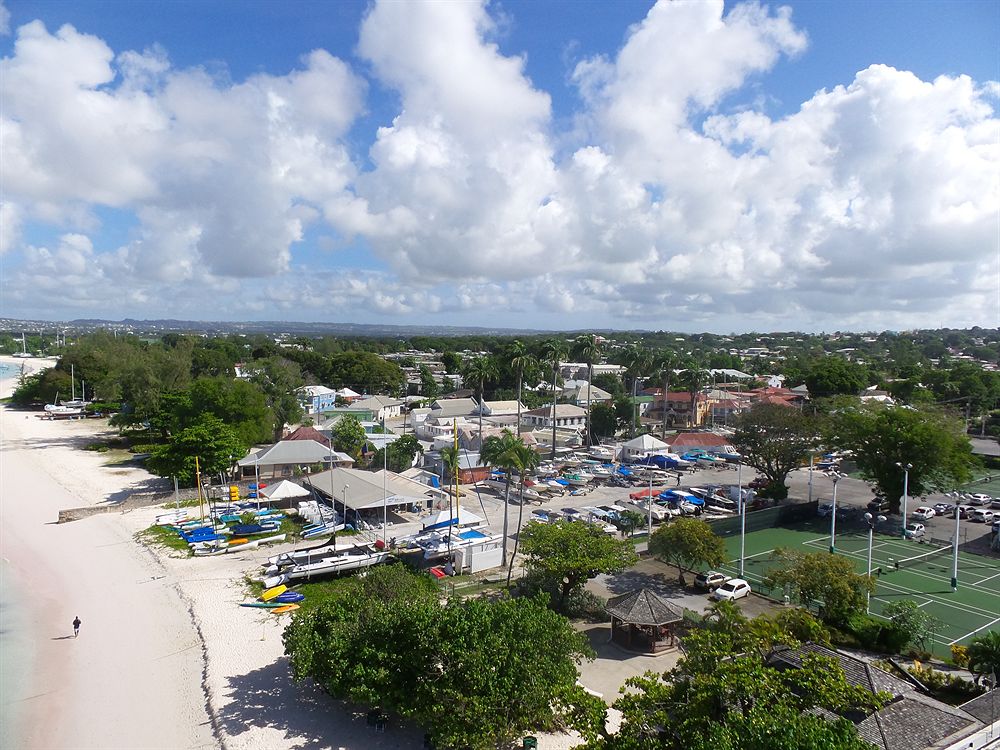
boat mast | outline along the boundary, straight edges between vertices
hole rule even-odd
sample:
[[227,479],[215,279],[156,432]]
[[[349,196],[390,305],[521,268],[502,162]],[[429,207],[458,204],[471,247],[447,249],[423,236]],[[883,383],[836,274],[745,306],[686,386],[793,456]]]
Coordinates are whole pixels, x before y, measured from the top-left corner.
[[195,459],[197,494],[199,505],[200,520],[204,520],[204,509],[200,478],[200,466],[198,457],[196,455]]

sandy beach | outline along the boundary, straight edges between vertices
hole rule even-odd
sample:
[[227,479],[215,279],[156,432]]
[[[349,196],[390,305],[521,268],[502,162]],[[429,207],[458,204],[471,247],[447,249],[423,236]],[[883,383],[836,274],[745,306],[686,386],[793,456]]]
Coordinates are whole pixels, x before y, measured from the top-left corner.
[[[141,468],[109,467],[103,454],[81,450],[82,446],[114,431],[104,420],[49,421],[8,406],[0,407],[0,551],[4,560],[3,598],[16,604],[2,609],[5,643],[24,643],[17,674],[2,674],[4,715],[17,719],[4,729],[4,746],[44,750],[79,748],[223,748],[234,750],[421,748],[423,735],[418,728],[393,722],[383,734],[366,725],[363,710],[336,702],[314,687],[291,682],[280,639],[285,619],[236,605],[245,600],[244,581],[275,548],[219,558],[180,558],[139,545],[133,535],[151,524],[159,509],[116,507],[132,488],[149,485],[152,477]],[[103,504],[109,511],[70,523],[56,524],[59,509]],[[541,749],[554,750],[573,746],[571,737],[539,736]],[[71,622],[78,615],[83,622],[79,638],[73,638]],[[3,395],[8,395],[14,383],[10,378],[3,383]],[[30,360],[27,367],[46,366],[43,360]]]

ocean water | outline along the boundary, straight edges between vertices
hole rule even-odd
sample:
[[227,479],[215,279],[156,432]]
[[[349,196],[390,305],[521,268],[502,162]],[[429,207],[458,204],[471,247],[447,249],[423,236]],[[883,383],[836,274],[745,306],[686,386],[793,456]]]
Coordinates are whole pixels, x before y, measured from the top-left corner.
[[15,748],[20,746],[21,724],[24,703],[30,686],[27,676],[31,674],[31,667],[33,659],[31,642],[23,616],[16,605],[17,595],[13,567],[4,559],[0,559],[0,748]]

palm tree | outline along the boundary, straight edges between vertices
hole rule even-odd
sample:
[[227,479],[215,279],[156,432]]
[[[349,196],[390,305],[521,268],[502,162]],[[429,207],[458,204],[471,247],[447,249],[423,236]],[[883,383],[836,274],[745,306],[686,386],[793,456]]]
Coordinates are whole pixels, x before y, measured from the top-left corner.
[[692,364],[689,368],[684,371],[681,376],[683,383],[690,393],[690,403],[689,422],[692,427],[696,426],[697,410],[697,397],[702,386],[707,382],[709,374],[707,370],[703,369],[697,364]]
[[543,342],[541,349],[541,358],[550,364],[552,369],[552,402],[551,421],[552,431],[551,460],[555,460],[556,442],[556,416],[557,396],[556,385],[560,362],[561,358],[566,354],[566,347],[564,343],[554,338]]
[[601,348],[594,333],[578,336],[574,343],[574,352],[588,364],[588,370],[586,436],[586,447],[590,447],[592,442],[591,431],[591,417],[590,413],[591,403],[591,383],[593,376],[593,364],[600,358]]
[[519,440],[519,445],[514,447],[513,453],[517,460],[520,476],[520,491],[518,519],[514,550],[509,559],[506,587],[510,589],[510,584],[513,564],[518,550],[520,535],[523,524],[524,490],[524,484],[527,473],[537,467],[540,459],[536,451]]
[[667,429],[667,408],[668,404],[667,400],[669,392],[670,384],[676,365],[676,358],[674,354],[668,350],[661,350],[655,354],[655,366],[659,377],[662,378],[663,383],[664,401],[662,407],[662,436],[665,437]]
[[478,394],[479,408],[479,446],[481,451],[483,445],[482,430],[483,408],[483,393],[486,383],[495,381],[498,377],[498,369],[495,362],[491,357],[483,356],[478,356],[469,361],[466,365],[463,377],[466,384],[475,388]]
[[[447,446],[441,449],[440,453],[443,465],[447,473],[453,480],[455,487],[455,497],[453,498],[451,492],[448,493],[449,499],[449,520],[453,520],[453,502],[457,501],[458,497],[458,480],[460,469],[459,456],[460,458],[460,449],[456,446]],[[449,542],[448,559],[451,563],[451,548],[450,550],[452,527],[449,527]]]
[[994,680],[1000,680],[1000,631],[991,631],[973,639],[968,647],[969,665],[969,670],[978,675],[991,675]]
[[622,363],[626,368],[626,373],[632,382],[632,423],[631,436],[634,437],[636,431],[637,411],[638,411],[636,402],[637,394],[637,384],[639,380],[650,368],[652,364],[652,356],[649,351],[637,344],[628,344],[622,356]]
[[491,436],[482,443],[480,457],[483,464],[489,466],[494,466],[503,470],[506,476],[505,486],[503,528],[502,555],[502,565],[507,565],[508,521],[508,514],[511,478],[514,470],[520,470],[523,479],[523,472],[518,451],[520,446],[524,446],[523,442],[508,430],[504,429],[500,436]]
[[528,353],[523,343],[519,340],[515,340],[508,349],[508,355],[510,358],[510,363],[517,376],[517,434],[520,435],[521,431],[521,403],[523,378],[525,369],[532,366],[536,361],[534,357]]

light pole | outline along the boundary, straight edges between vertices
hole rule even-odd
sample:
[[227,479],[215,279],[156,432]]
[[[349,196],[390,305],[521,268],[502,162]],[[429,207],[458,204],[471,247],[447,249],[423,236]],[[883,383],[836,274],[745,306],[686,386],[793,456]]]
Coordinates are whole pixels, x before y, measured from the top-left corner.
[[652,534],[652,480],[653,476],[650,471],[649,478],[649,487],[646,499],[647,507],[647,550],[649,545],[649,540]]
[[[864,517],[869,529],[867,564],[867,575],[871,580],[872,568],[873,538],[874,530],[877,524],[887,521],[886,517],[881,515],[877,516],[873,516],[870,512],[865,512]],[[870,611],[870,592],[866,592],[866,613]]]
[[958,559],[959,543],[960,521],[960,507],[957,501],[957,492],[955,498],[956,502],[954,509],[955,526],[953,543],[951,587],[953,591],[957,591],[958,585]]
[[911,463],[904,464],[900,462],[896,462],[896,466],[904,470],[904,488],[902,500],[902,517],[903,535],[905,538],[905,531],[907,524],[908,485],[908,472],[913,468]]
[[831,554],[835,553],[835,539],[836,527],[837,505],[837,487],[840,480],[844,475],[836,471],[828,472],[833,482],[832,506],[831,511],[831,526],[829,551]]
[[745,560],[745,539],[746,511],[742,486],[742,462],[740,458],[738,462],[738,500],[741,519],[740,532],[740,549],[739,572],[739,577],[743,578],[744,574]]

